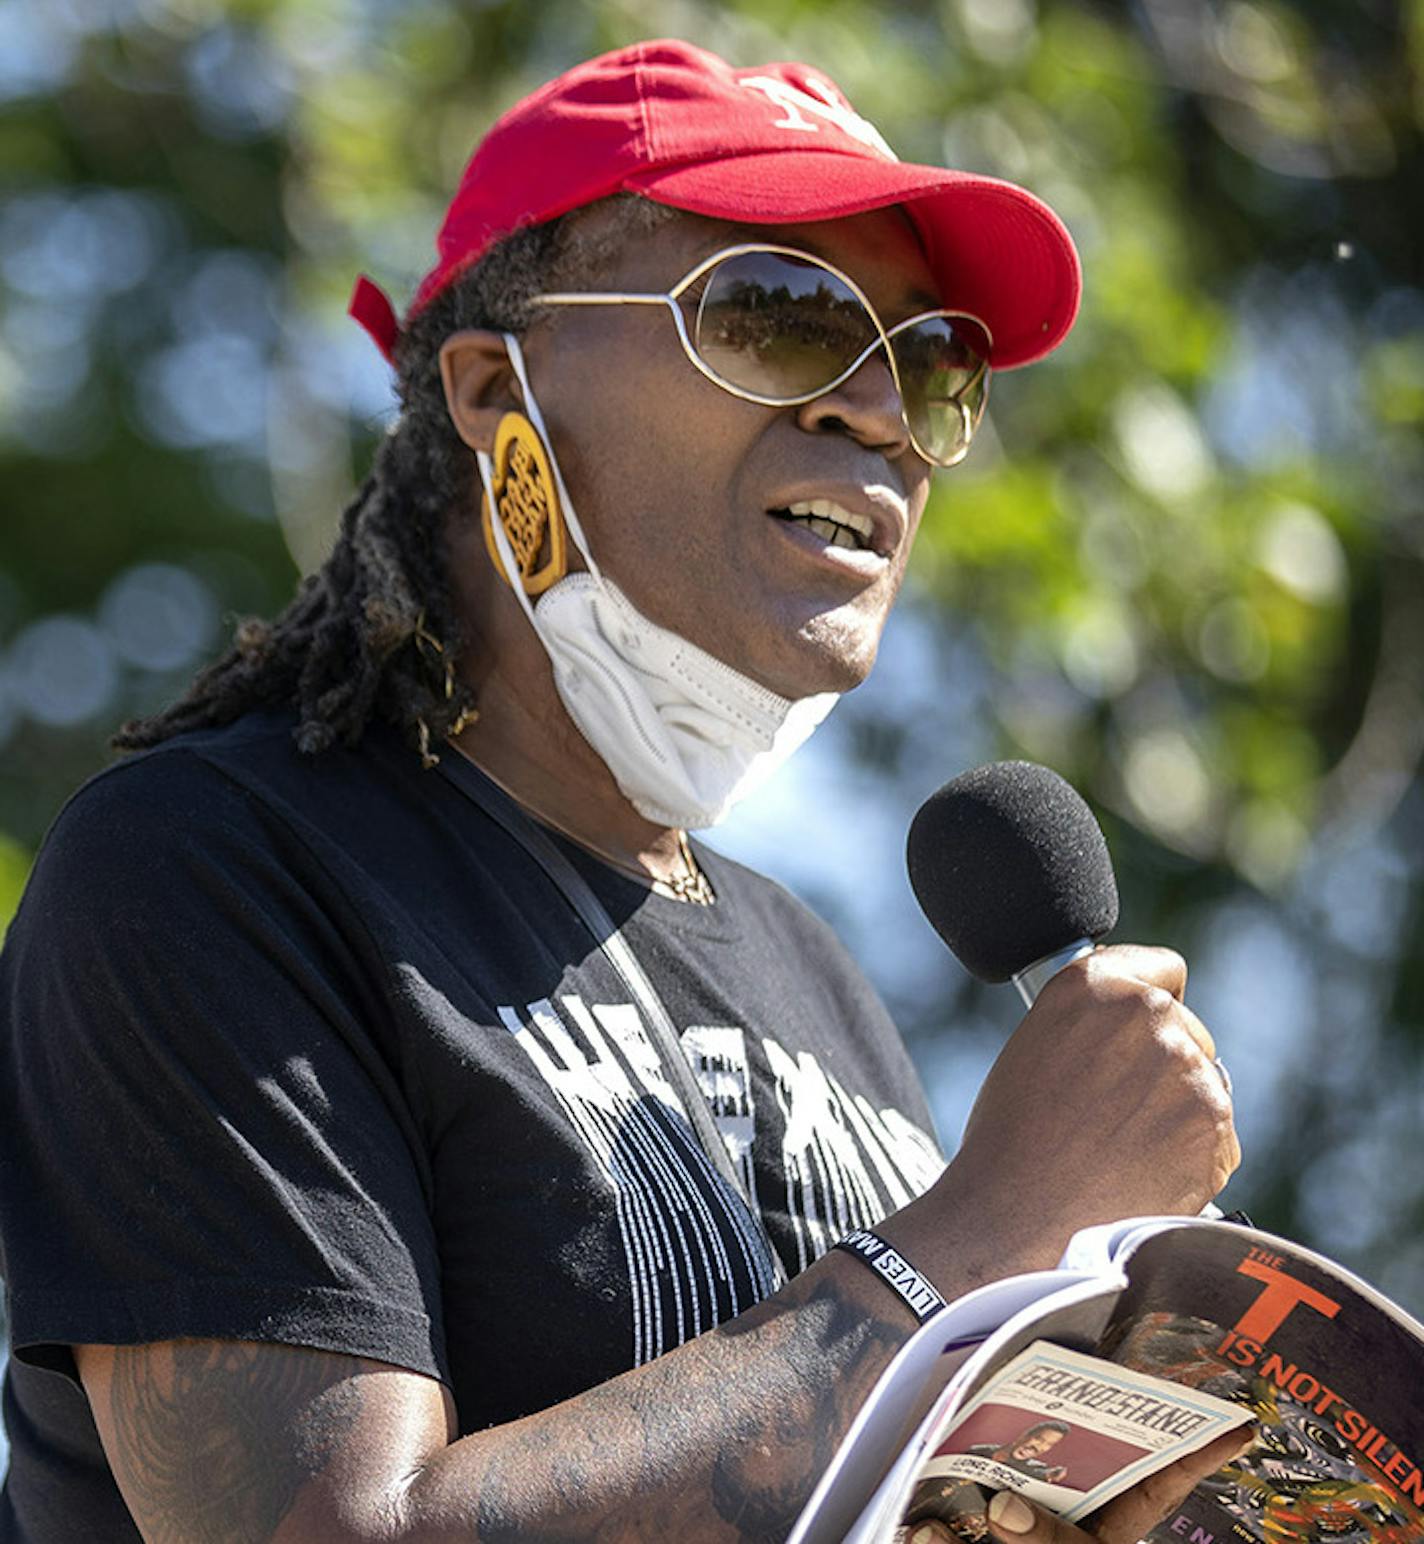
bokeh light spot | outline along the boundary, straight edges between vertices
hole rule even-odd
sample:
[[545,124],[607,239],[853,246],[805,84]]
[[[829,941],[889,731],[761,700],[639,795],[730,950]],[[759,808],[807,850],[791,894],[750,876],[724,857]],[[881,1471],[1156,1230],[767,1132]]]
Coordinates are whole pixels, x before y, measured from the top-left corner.
[[1281,507],[1262,532],[1258,547],[1258,558],[1262,567],[1286,588],[1304,600],[1319,605],[1337,601],[1344,592],[1347,578],[1346,560],[1339,540],[1331,526],[1317,510],[1301,503],[1290,503]]
[[7,660],[8,688],[16,706],[33,720],[54,727],[73,727],[95,717],[109,706],[120,680],[115,654],[105,635],[93,624],[79,617],[57,614],[29,625],[14,641]]
[[189,666],[207,648],[217,628],[217,604],[210,590],[197,576],[171,564],[151,563],[131,567],[108,587],[98,609],[101,624],[120,656],[130,664],[153,671],[175,670]]

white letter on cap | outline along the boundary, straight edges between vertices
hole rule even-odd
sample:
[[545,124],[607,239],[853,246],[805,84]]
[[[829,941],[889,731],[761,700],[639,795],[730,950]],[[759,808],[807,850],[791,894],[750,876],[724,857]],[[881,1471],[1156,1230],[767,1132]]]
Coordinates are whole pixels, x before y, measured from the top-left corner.
[[802,114],[807,113],[832,122],[848,135],[892,160],[899,159],[874,125],[854,112],[849,106],[836,99],[829,87],[811,78],[807,84],[819,93],[814,95],[781,79],[765,76],[738,77],[737,84],[761,92],[786,114],[772,126],[806,132],[819,132],[819,125]]

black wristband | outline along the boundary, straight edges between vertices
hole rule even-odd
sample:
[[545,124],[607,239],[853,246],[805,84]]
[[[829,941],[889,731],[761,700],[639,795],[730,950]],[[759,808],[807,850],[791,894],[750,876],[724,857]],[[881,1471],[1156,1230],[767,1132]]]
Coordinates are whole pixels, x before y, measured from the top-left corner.
[[834,1247],[846,1251],[879,1275],[901,1298],[923,1324],[946,1306],[945,1300],[933,1284],[909,1263],[889,1242],[870,1230],[856,1229],[837,1242]]

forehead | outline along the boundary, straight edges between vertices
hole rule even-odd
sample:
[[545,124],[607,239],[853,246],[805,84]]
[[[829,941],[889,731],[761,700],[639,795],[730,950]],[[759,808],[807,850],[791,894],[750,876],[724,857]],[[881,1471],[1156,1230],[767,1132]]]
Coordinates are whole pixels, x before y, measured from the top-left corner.
[[656,229],[650,238],[625,250],[619,265],[623,278],[651,289],[667,289],[691,267],[720,248],[743,242],[762,242],[802,249],[835,265],[853,278],[890,320],[943,305],[916,230],[901,208],[890,207],[832,220],[778,225],[738,224],[681,213]]

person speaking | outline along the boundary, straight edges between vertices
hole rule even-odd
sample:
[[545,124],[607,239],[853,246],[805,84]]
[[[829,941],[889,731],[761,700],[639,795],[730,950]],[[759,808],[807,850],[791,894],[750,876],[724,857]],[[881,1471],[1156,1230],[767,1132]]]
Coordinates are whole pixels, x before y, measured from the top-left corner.
[[[925,1311],[989,1278],[1053,1264],[1074,1229],[1127,1213],[1200,1211],[1240,1157],[1209,1034],[1182,1003],[1184,964],[1160,949],[1107,948],[1055,976],[989,1073],[957,1156],[945,1166],[916,1077],[884,1008],[826,927],[776,886],[692,841],[801,743],[871,668],[935,475],[971,450],[995,370],[1030,364],[1063,340],[1078,306],[1079,262],[1061,221],[1025,189],[970,173],[902,163],[822,72],[794,62],[739,69],[687,43],[662,40],[582,63],[510,109],[476,149],[439,232],[437,261],[401,317],[367,279],[352,308],[395,366],[401,409],[324,562],[274,622],[250,621],[179,702],[118,734],[124,757],[73,797],[47,838],[3,954],[0,1225],[14,1350],[4,1399],[14,1457],[0,1512],[3,1540],[397,1541],[783,1537],[864,1396]],[[1174,1499],[1161,1483],[1104,1514],[1098,1537],[1128,1544]],[[1082,1539],[1078,1529],[1003,1506],[1003,1536]],[[906,1263],[894,1282],[838,1241],[852,1231]]]

